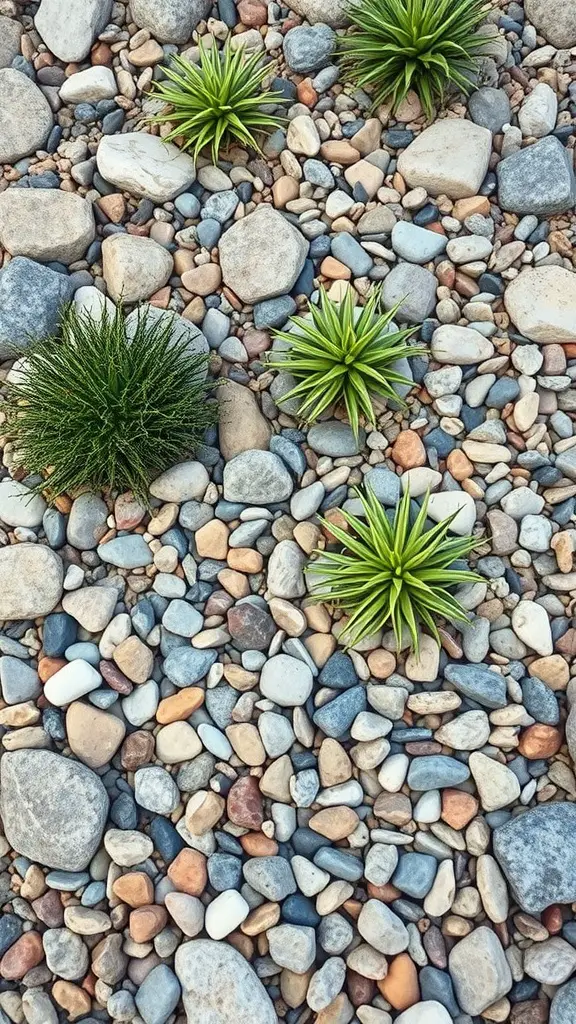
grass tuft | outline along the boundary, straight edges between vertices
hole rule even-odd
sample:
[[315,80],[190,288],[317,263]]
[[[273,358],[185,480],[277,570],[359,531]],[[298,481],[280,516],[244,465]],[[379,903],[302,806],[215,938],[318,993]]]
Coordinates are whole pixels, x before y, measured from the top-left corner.
[[208,400],[211,385],[206,380],[207,356],[189,353],[186,335],[173,340],[174,318],[170,313],[154,320],[141,310],[127,338],[125,315],[119,307],[113,316],[105,310],[97,318],[70,306],[62,314],[58,335],[32,343],[25,353],[25,370],[7,388],[7,431],[14,439],[16,461],[32,473],[50,473],[45,487],[52,499],[86,486],[95,489],[129,490],[146,503],[149,480],[182,458],[191,455],[201,442],[206,428],[216,420],[216,403]]
[[165,137],[165,141],[178,140],[183,150],[191,149],[195,160],[203,148],[210,145],[212,160],[216,164],[221,146],[236,142],[261,152],[254,133],[273,131],[282,125],[282,120],[262,110],[262,105],[286,103],[285,97],[278,91],[261,91],[264,80],[270,75],[271,66],[262,64],[259,52],[247,57],[242,47],[232,50],[228,42],[222,52],[217,47],[205,48],[199,43],[200,65],[189,62],[179,55],[173,55],[170,66],[162,68],[168,80],[155,83],[155,96],[170,105],[171,109],[149,119],[151,123],[175,125]]
[[477,68],[478,59],[486,50],[486,38],[476,31],[488,12],[486,0],[353,0],[348,11],[354,30],[342,39],[343,67],[357,85],[371,90],[375,107],[391,100],[395,109],[404,100],[411,88],[417,93],[428,118],[432,118],[436,102],[443,104],[448,87],[453,86],[467,94],[472,88],[471,75]]
[[405,491],[391,523],[385,510],[370,489],[365,494],[357,492],[365,514],[364,520],[342,509],[351,533],[325,520],[319,520],[344,548],[342,552],[318,551],[319,559],[309,565],[307,572],[320,575],[322,579],[312,586],[312,595],[315,600],[335,604],[350,615],[345,632],[348,645],[352,646],[386,626],[392,626],[398,648],[401,649],[403,632],[407,629],[414,652],[419,651],[419,631],[424,627],[440,642],[435,619],[440,616],[455,622],[468,622],[468,615],[448,589],[456,584],[477,582],[482,578],[468,569],[454,568],[454,563],[468,554],[478,542],[478,538],[447,536],[456,513],[430,528],[425,528],[429,496],[425,496],[417,516],[411,525],[409,488]]
[[398,307],[381,313],[379,291],[374,289],[362,309],[354,308],[352,288],[347,290],[344,300],[339,304],[330,299],[325,290],[321,289],[318,307],[311,303],[309,317],[292,317],[293,331],[275,331],[275,336],[287,344],[286,351],[271,350],[267,362],[272,368],[286,371],[293,375],[298,384],[281,400],[296,398],[300,401],[299,416],[307,423],[315,421],[333,404],[343,401],[352,430],[357,437],[361,413],[373,424],[376,418],[373,403],[374,396],[404,404],[394,389],[398,385],[412,386],[414,382],[393,368],[399,358],[422,354],[423,349],[405,344],[406,339],[416,331],[416,327],[390,332],[390,325]]

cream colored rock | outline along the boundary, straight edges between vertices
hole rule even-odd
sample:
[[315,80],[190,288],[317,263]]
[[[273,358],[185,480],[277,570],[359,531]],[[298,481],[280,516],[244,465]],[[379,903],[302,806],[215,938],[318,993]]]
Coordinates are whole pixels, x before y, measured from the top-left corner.
[[222,235],[219,246],[220,260],[224,283],[236,293],[242,302],[254,304],[276,296],[289,293],[302,269],[308,250],[308,244],[301,233],[280,213],[267,204],[261,204],[256,210],[237,222]]
[[436,196],[446,193],[452,200],[476,196],[488,169],[491,152],[492,138],[490,130],[463,119],[446,118],[437,122],[422,132],[398,157],[398,170],[411,187],[423,186],[429,195]]
[[53,189],[19,189],[11,188],[0,194],[0,243],[12,256],[19,255],[42,262],[58,261],[67,264],[82,258],[95,236],[95,224],[91,203],[77,194]]
[[533,341],[542,344],[576,342],[576,273],[561,267],[552,265],[525,270],[509,284],[504,296],[505,307],[511,319],[521,334]]
[[103,275],[110,295],[114,301],[128,303],[137,302],[150,297],[166,283],[172,272],[173,260],[169,252],[162,246],[151,239],[127,234],[116,234],[106,238],[102,243]]
[[310,24],[323,23],[335,28],[341,28],[348,24],[348,19],[346,11],[347,7],[346,0],[294,0],[290,5],[290,9],[303,16]]
[[99,172],[106,180],[136,196],[144,196],[159,204],[169,201],[187,188],[195,179],[195,165],[191,157],[170,143],[166,143],[159,137],[141,131],[123,134],[102,136],[97,152],[97,164]]

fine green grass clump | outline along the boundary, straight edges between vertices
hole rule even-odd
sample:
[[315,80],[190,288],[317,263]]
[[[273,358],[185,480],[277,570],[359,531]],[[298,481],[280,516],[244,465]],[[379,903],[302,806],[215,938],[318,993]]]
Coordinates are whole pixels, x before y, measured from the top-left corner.
[[261,110],[263,104],[281,104],[287,102],[280,92],[262,90],[262,84],[270,74],[270,65],[262,65],[259,52],[247,57],[241,47],[233,51],[228,43],[222,52],[215,46],[208,49],[200,45],[200,64],[192,64],[179,55],[174,55],[170,66],[163,69],[169,81],[155,82],[155,96],[171,106],[171,111],[157,115],[150,119],[152,123],[164,124],[168,122],[174,125],[164,141],[181,140],[181,148],[192,150],[195,160],[204,147],[210,146],[212,160],[216,164],[221,146],[234,142],[260,150],[253,132],[270,132],[281,126],[282,120]]
[[169,314],[153,320],[141,311],[127,338],[124,312],[118,309],[113,317],[104,310],[101,317],[90,315],[71,306],[62,315],[58,335],[34,343],[25,351],[25,370],[8,388],[6,405],[7,431],[14,439],[16,460],[32,473],[50,473],[45,486],[52,498],[88,485],[93,489],[110,488],[120,491],[130,490],[146,503],[149,480],[195,450],[207,427],[216,420],[216,402],[208,401],[207,356],[188,353],[186,336],[173,340],[174,318]]
[[379,309],[380,297],[378,290],[374,289],[361,311],[354,308],[352,288],[347,290],[344,300],[339,304],[330,299],[325,290],[321,288],[319,306],[310,305],[310,318],[292,317],[293,331],[276,331],[276,337],[287,343],[287,351],[271,351],[268,362],[273,368],[291,373],[298,382],[282,400],[296,398],[300,400],[299,414],[304,422],[314,422],[334,403],[343,401],[352,430],[358,435],[360,414],[373,423],[376,417],[372,399],[376,396],[403,404],[395,390],[394,385],[413,386],[413,381],[393,369],[393,364],[402,357],[411,357],[423,350],[404,343],[415,331],[416,327],[390,332],[389,327],[397,309],[384,312]]
[[477,67],[477,59],[485,52],[486,40],[477,30],[487,13],[486,0],[352,0],[349,13],[354,30],[342,40],[344,69],[358,86],[371,88],[375,106],[391,100],[396,108],[412,88],[418,95],[427,117],[432,118],[435,103],[443,103],[447,89],[452,86],[467,94],[471,89],[471,75]]
[[478,542],[477,538],[448,536],[448,531],[456,513],[429,529],[425,528],[429,495],[425,497],[415,521],[410,527],[410,498],[408,488],[397,506],[393,524],[373,492],[358,493],[365,515],[365,520],[342,510],[350,532],[324,520],[323,524],[345,549],[340,553],[328,550],[320,552],[318,560],[309,566],[308,572],[319,574],[322,579],[312,587],[315,600],[333,603],[351,615],[344,634],[350,646],[373,634],[383,627],[392,625],[398,649],[402,649],[402,632],[407,629],[414,652],[419,651],[419,633],[424,626],[440,642],[435,619],[439,616],[458,622],[468,622],[467,614],[448,589],[454,584],[477,582],[482,578],[468,569],[453,568],[454,562],[469,553]]

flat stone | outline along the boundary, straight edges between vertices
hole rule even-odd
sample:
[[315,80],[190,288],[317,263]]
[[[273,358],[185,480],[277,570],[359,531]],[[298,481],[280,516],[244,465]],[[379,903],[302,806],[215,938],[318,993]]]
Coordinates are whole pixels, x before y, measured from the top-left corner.
[[559,140],[553,136],[547,136],[536,143],[508,156],[497,164],[499,205],[504,211],[544,217],[568,210],[576,202],[576,185],[571,156]]
[[[83,102],[97,102],[101,100],[113,99],[117,93],[118,89],[114,75],[110,68],[97,65],[71,75],[64,81],[59,91],[60,99],[67,104],[75,104]],[[72,193],[63,193],[67,195]]]
[[54,55],[64,62],[81,62],[86,56],[95,38],[102,30],[111,18],[112,0],[42,0],[34,18],[35,26],[43,40]]
[[566,850],[571,848],[576,836],[576,805],[564,802],[558,802],[530,809],[495,830],[493,836],[495,855],[511,887],[515,899],[521,908],[529,914],[539,914],[553,903],[567,904],[576,900],[576,866],[573,859],[566,856]]
[[544,266],[522,271],[507,287],[504,298],[506,309],[513,323],[524,336],[540,344],[565,343],[576,343],[576,330],[573,313],[576,303],[576,274],[559,266]]
[[285,501],[292,493],[293,486],[291,477],[282,460],[271,452],[257,450],[243,451],[226,464],[223,475],[224,495],[225,500],[244,504],[265,505]]
[[107,181],[136,196],[143,196],[159,204],[172,200],[181,192],[185,191],[195,179],[195,167],[192,158],[173,144],[164,142],[160,137],[142,132],[130,132],[122,134],[102,136],[97,152],[97,164],[99,172]]
[[233,1019],[239,1024],[276,1024],[276,1015],[271,999],[250,964],[240,953],[229,944],[205,939],[194,939],[177,948],[175,960],[175,971],[182,987],[182,995],[188,1024],[227,1024]]
[[437,362],[455,365],[468,365],[490,359],[494,352],[493,343],[473,328],[449,324],[440,326],[433,332],[431,348],[433,357]]
[[[173,260],[169,252],[161,245],[149,238],[120,233],[106,237],[102,244],[103,273],[110,296],[117,302],[132,303],[147,299],[166,284],[172,272]],[[124,136],[105,136],[103,139],[120,138]]]
[[42,262],[58,261],[67,264],[81,259],[95,236],[95,224],[91,204],[79,195],[54,189],[14,189],[8,189],[0,195],[0,242],[13,256],[20,255]]
[[483,809],[488,812],[495,811],[516,801],[520,794],[520,786],[517,776],[505,765],[495,759],[489,757],[479,751],[474,751],[470,754],[469,763],[470,770],[474,778]]
[[470,773],[467,765],[453,758],[442,755],[431,755],[416,758],[411,762],[408,774],[408,784],[411,789],[420,791],[438,789],[457,785],[469,778]]
[[430,496],[428,507],[428,513],[430,518],[437,523],[456,513],[455,517],[450,526],[450,532],[460,536],[466,536],[471,535],[476,519],[476,506],[473,498],[466,491],[443,491]]
[[315,424],[309,429],[307,442],[315,452],[335,458],[348,457],[358,454],[365,441],[365,433],[361,428],[358,437],[355,436],[350,426],[342,421],[333,420]]
[[126,569],[140,568],[152,564],[153,556],[150,548],[144,539],[140,534],[129,534],[116,537],[106,543],[98,545],[97,554],[104,562]]
[[481,706],[493,709],[506,707],[507,701],[505,679],[497,672],[491,670],[485,665],[466,665],[448,664],[445,670],[445,677],[458,692],[480,704]]
[[3,700],[9,705],[14,705],[34,699],[40,695],[41,690],[40,681],[36,669],[26,663],[19,658],[7,655],[0,657],[0,680]]
[[282,707],[290,707],[304,705],[312,690],[313,678],[310,669],[304,662],[285,654],[279,654],[269,659],[263,667],[260,679],[260,689],[263,695]]
[[405,260],[415,264],[423,264],[428,262],[445,251],[447,243],[446,237],[436,232],[427,230],[407,221],[398,221],[392,231],[391,240],[394,251]]
[[308,250],[308,244],[299,231],[277,211],[268,204],[261,204],[255,211],[237,222],[222,235],[219,248],[220,262],[224,282],[245,303],[254,304],[290,292],[302,269]]
[[90,769],[76,761],[45,750],[23,750],[5,753],[1,761],[1,786],[0,805],[6,838],[15,850],[31,860],[53,868],[69,871],[83,871],[99,846],[108,811],[108,797],[100,780]]
[[61,307],[72,298],[73,286],[69,278],[25,257],[15,256],[0,273],[0,359],[13,358],[14,346],[24,350],[33,338],[43,338],[53,334],[57,327]]
[[198,461],[189,461],[178,464],[164,472],[153,481],[150,486],[150,492],[152,496],[163,501],[181,503],[198,499],[203,497],[209,482],[209,477],[205,467]]
[[8,620],[21,619],[33,619],[50,613],[61,598],[64,575],[61,557],[46,546],[29,543],[22,543],[0,549],[0,618]]
[[110,623],[118,597],[116,589],[109,586],[83,588],[65,594],[62,602],[64,610],[79,622],[87,631],[97,633],[104,629]]
[[458,1002],[463,1011],[472,1015],[480,1014],[488,1007],[507,994],[512,986],[512,976],[501,944],[495,933],[487,927],[480,926],[454,946],[449,955],[449,969]]
[[12,68],[0,69],[0,94],[2,98],[2,106],[0,110],[0,163],[12,163],[42,148],[53,126],[53,117],[51,109],[45,96],[33,81],[26,75]]
[[477,195],[486,174],[491,152],[492,138],[490,130],[463,119],[445,119],[437,122],[422,132],[398,157],[398,170],[412,188],[423,186],[431,196],[446,194],[452,199],[459,199]]
[[139,28],[148,29],[157,41],[172,43],[186,43],[191,37],[199,22],[208,16],[210,9],[210,0],[133,0],[131,9],[133,20]]

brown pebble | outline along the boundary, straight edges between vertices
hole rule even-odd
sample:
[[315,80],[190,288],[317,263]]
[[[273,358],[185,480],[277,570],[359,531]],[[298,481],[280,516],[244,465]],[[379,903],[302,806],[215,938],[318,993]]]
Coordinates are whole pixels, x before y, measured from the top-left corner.
[[156,714],[157,721],[162,724],[169,724],[176,721],[184,721],[204,703],[204,691],[199,687],[186,687],[181,689],[174,694],[160,701]]
[[261,832],[249,832],[240,838],[240,842],[243,849],[246,854],[253,857],[264,856],[275,856],[278,852],[278,845],[277,841],[268,837]]
[[381,994],[391,1005],[394,1009],[401,1010],[407,1009],[419,1001],[420,993],[416,967],[408,953],[401,953],[390,961],[387,977],[377,982],[377,986]]
[[68,1015],[68,1020],[72,1022],[77,1020],[90,1012],[92,1001],[90,995],[83,988],[71,982],[59,979],[54,984],[51,991],[52,996],[56,1003],[64,1009]]
[[439,969],[445,969],[447,965],[446,943],[443,934],[437,926],[433,925],[423,934],[422,939],[423,945],[425,950],[433,964]]
[[510,1016],[510,1024],[547,1024],[549,1017],[549,1005],[541,999],[537,999],[518,1003],[512,1006]]
[[522,731],[518,746],[518,753],[529,759],[537,760],[550,757],[559,751],[563,741],[562,729],[537,723]]
[[64,919],[64,910],[59,892],[55,890],[48,890],[45,894],[32,901],[31,906],[39,920],[50,928],[57,928],[62,926]]
[[263,804],[258,781],[254,776],[246,775],[237,780],[232,786],[227,797],[227,811],[229,820],[234,824],[252,830],[260,830],[264,819]]
[[166,909],[164,907],[156,905],[150,905],[134,909],[131,913],[129,925],[130,935],[133,940],[138,943],[143,943],[147,942],[153,938],[165,927],[168,917]]
[[267,20],[267,7],[256,0],[239,0],[237,7],[239,17],[243,25],[250,27],[260,27],[266,24]]
[[478,800],[473,796],[463,791],[448,788],[443,790],[441,794],[442,806],[441,819],[452,828],[458,831],[466,827],[472,819],[476,816],[479,806]]
[[112,887],[114,895],[124,903],[133,908],[137,908],[151,904],[154,898],[154,889],[152,881],[145,872],[134,871],[128,872],[120,877],[114,882]]
[[435,741],[414,741],[405,744],[405,753],[417,756],[434,755],[441,754],[442,750],[442,745]]
[[27,972],[41,963],[44,958],[44,951],[41,936],[37,931],[30,931],[23,934],[6,952],[0,961],[0,975],[7,981],[20,981]]
[[135,771],[137,768],[149,763],[152,758],[154,753],[155,741],[152,733],[144,730],[139,730],[128,735],[124,741],[121,750],[121,763],[123,768],[128,771]]
[[376,993],[376,985],[374,981],[365,977],[348,968],[346,975],[347,979],[347,991],[352,1005],[356,1007],[364,1005],[369,1006],[372,1002]]
[[131,491],[120,494],[114,503],[114,513],[117,529],[129,530],[139,525],[146,513],[145,507],[135,499]]
[[198,851],[186,848],[179,852],[168,868],[168,877],[177,890],[192,896],[199,896],[204,892],[207,882],[206,857]]
[[120,670],[113,662],[104,660],[99,663],[99,670],[101,674],[110,687],[117,692],[125,696],[129,695],[133,689],[133,683]]
[[422,441],[419,435],[413,430],[403,430],[398,435],[392,448],[391,455],[393,461],[403,469],[409,469],[426,465],[426,452]]
[[358,824],[359,820],[357,813],[351,808],[346,806],[327,807],[313,815],[310,819],[308,825],[314,831],[333,841],[346,838],[354,831]]
[[53,675],[68,664],[68,663],[65,659],[45,656],[39,659],[38,666],[38,675],[43,683],[47,682]]
[[557,904],[553,904],[545,909],[541,915],[543,924],[551,935],[557,935],[561,931],[563,924],[562,908]]

